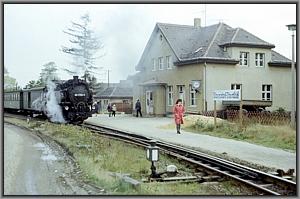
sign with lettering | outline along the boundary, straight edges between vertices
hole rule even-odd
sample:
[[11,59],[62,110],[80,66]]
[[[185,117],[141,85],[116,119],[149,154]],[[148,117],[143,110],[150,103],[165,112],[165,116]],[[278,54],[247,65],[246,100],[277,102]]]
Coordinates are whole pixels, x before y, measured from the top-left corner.
[[213,92],[213,99],[217,101],[240,101],[241,97],[240,92],[240,90],[217,90]]

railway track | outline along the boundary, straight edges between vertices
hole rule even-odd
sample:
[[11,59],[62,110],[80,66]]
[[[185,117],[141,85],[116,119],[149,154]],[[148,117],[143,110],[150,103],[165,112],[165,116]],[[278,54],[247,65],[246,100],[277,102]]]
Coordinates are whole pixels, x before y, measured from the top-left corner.
[[[260,193],[266,195],[286,195],[297,196],[297,184],[294,182],[281,177],[254,169],[241,165],[216,157],[205,154],[195,150],[161,141],[157,141],[156,144],[160,149],[161,152],[165,153],[184,161],[188,163],[192,166],[201,171],[205,170],[207,172],[212,175],[217,175],[233,179],[241,183],[254,188]],[[144,136],[138,135],[122,130],[114,129],[109,127],[94,125],[89,123],[85,123],[80,125],[94,132],[136,145],[143,147],[147,147],[152,139]],[[16,117],[20,119],[26,120],[26,117],[12,114],[5,114],[6,117]]]
[[[208,155],[195,150],[161,141],[157,141],[156,145],[159,147],[161,152],[168,154],[186,162],[187,162],[197,168],[197,170],[203,171],[204,170],[209,173],[213,175],[217,175],[236,180],[237,181],[248,186],[252,187],[260,193],[264,195],[290,195],[297,196],[297,184],[293,181],[271,174],[267,173],[241,165],[219,158]],[[149,146],[151,138],[146,137],[138,135],[125,131],[103,126],[99,126],[88,123],[85,123],[80,126],[87,128],[96,133],[100,133],[103,135],[111,137],[133,144],[145,147]]]

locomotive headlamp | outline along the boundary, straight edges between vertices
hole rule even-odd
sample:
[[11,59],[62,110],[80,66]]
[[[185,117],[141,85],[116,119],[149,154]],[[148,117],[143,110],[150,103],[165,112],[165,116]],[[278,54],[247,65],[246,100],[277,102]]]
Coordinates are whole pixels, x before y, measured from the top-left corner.
[[69,107],[67,106],[63,107],[66,109],[64,110],[69,110]]

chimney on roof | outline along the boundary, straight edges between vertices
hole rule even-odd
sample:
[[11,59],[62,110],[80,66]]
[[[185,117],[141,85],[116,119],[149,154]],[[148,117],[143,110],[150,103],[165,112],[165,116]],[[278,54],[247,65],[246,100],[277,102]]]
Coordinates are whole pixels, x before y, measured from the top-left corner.
[[200,28],[201,26],[201,18],[194,18],[194,27]]

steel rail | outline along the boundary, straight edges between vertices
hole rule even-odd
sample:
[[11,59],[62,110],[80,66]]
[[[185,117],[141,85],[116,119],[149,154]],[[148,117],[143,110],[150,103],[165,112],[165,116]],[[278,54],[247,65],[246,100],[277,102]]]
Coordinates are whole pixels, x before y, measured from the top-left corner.
[[[219,174],[236,180],[242,183],[252,187],[268,195],[297,195],[297,187],[295,182],[264,172],[235,163],[216,157],[191,149],[162,141],[157,141],[157,146],[165,153],[174,156],[181,159],[185,161]],[[131,132],[101,125],[97,125],[85,122],[82,126],[90,129],[96,132],[100,131],[106,135],[110,136],[117,137],[122,140],[124,139],[128,142],[133,143],[138,142],[140,146],[146,147],[148,143],[152,138],[132,133]]]
[[[263,192],[263,193],[271,195],[297,195],[297,187],[295,182],[267,173],[232,162],[197,151],[192,149],[162,141],[157,141],[157,146],[165,153],[183,160],[203,168],[205,169],[236,180]],[[87,128],[96,133],[101,133],[102,135],[112,137],[121,141],[125,141],[128,143],[145,147],[149,146],[149,142],[152,138],[132,133],[131,132],[101,125],[97,125],[85,122],[84,124],[78,125]],[[9,114],[4,116],[13,117],[13,114]]]

